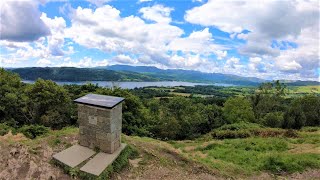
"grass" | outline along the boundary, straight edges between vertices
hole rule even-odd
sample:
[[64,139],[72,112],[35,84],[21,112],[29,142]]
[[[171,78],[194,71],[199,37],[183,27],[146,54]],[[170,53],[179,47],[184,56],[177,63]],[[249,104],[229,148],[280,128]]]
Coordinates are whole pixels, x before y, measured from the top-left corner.
[[[304,130],[298,132],[299,136],[297,138],[279,137],[261,137],[257,136],[245,138],[226,139],[220,140],[214,139],[208,140],[207,138],[199,139],[196,141],[170,141],[169,143],[175,148],[181,151],[183,155],[193,160],[201,163],[218,171],[223,175],[234,177],[240,175],[247,176],[263,172],[269,172],[275,174],[301,172],[309,168],[320,168],[320,130],[316,131],[312,128],[311,132]],[[225,127],[224,129],[230,130],[235,127]],[[260,127],[259,129],[264,129]]]

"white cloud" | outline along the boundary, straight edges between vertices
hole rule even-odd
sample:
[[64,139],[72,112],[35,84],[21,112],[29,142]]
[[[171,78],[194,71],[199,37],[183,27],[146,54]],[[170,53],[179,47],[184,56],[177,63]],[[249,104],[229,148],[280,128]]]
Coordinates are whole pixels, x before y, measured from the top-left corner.
[[[320,6],[319,2],[315,0],[305,1],[277,1],[273,0],[267,1],[243,0],[236,1],[210,0],[208,2],[200,6],[187,11],[185,15],[185,20],[191,23],[215,27],[223,31],[230,33],[230,37],[247,41],[244,45],[237,47],[238,52],[248,57],[259,57],[268,60],[275,65],[275,69],[279,70],[278,72],[270,71],[280,74],[284,73],[299,73],[300,78],[305,79],[312,79],[317,80],[319,76],[317,69],[320,67],[319,62],[319,12]],[[282,42],[287,42],[296,43],[298,47],[288,47],[280,49],[281,47],[272,47],[273,41]],[[249,62],[248,69],[263,70],[256,63]],[[297,78],[297,74],[293,75]]]
[[224,48],[220,45],[219,45],[213,43],[212,34],[210,33],[208,28],[206,28],[201,31],[195,31],[191,33],[188,37],[181,38],[177,38],[171,41],[168,46],[168,49],[173,51],[177,51],[190,52],[202,54],[213,54],[213,53],[217,55],[219,60],[227,56],[227,51],[223,51]]
[[153,0],[139,0],[140,3],[145,2],[151,2]]
[[50,36],[48,36],[48,47],[51,54],[51,55],[56,56],[62,56],[66,53],[64,51],[63,53],[62,47],[64,44],[64,38],[65,34],[64,31],[66,27],[66,23],[64,19],[61,17],[55,17],[52,19],[47,17],[47,16],[44,12],[41,17],[41,18],[50,29],[52,33],[52,35]]
[[106,5],[93,11],[94,10],[79,7],[75,10],[71,20],[72,24],[70,28],[66,30],[67,36],[73,39],[73,41],[88,48],[95,48],[107,52],[113,52],[119,54],[128,53],[132,53],[136,55],[138,59],[144,59],[144,61],[160,62],[168,65],[169,57],[166,53],[166,44],[183,34],[183,30],[175,26],[167,24],[160,24],[156,23],[152,24],[146,24],[143,20],[136,16],[120,17],[120,11],[108,5]]
[[40,66],[48,66],[53,64],[50,60],[46,59],[41,59],[37,61],[36,64]]
[[70,61],[61,63],[62,64],[58,64],[57,66],[66,67],[76,67],[83,68],[94,67],[96,65],[93,61],[92,58],[88,57],[84,57],[84,58],[77,62]]
[[166,7],[162,5],[158,4],[150,7],[144,7],[139,10],[140,13],[142,13],[142,17],[147,20],[151,20],[160,23],[170,23],[171,21],[170,13],[175,9],[167,7]]
[[127,55],[121,54],[116,56],[113,58],[113,62],[114,61],[118,63],[125,64],[133,64],[137,63],[137,61],[133,59],[129,56]]
[[236,65],[239,65],[240,59],[235,57],[230,57],[232,58],[229,58],[226,62],[227,67],[230,68],[234,69],[238,66]]
[[260,57],[250,57],[249,60],[248,66],[249,70],[254,71],[258,71],[259,66],[262,60]]
[[2,0],[0,3],[0,7],[1,11],[0,12],[0,40],[6,40],[19,42],[28,41],[33,41],[50,34],[50,30],[40,18],[41,13],[38,9],[38,1],[25,0],[23,1],[18,1]]
[[98,7],[99,7],[105,4],[106,3],[112,1],[110,0],[86,0],[89,2],[97,6]]

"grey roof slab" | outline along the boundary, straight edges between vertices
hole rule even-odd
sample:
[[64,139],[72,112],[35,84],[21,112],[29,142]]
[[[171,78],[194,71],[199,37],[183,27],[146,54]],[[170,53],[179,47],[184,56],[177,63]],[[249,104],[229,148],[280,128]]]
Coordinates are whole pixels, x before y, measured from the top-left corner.
[[122,143],[120,147],[113,153],[111,154],[103,153],[101,152],[96,155],[83,166],[80,170],[84,172],[85,172],[98,176],[111,164],[112,164],[114,160],[118,157],[121,152],[126,146],[126,144]]
[[124,101],[124,98],[112,96],[101,95],[95,94],[88,94],[75,100],[74,101],[74,102],[82,104],[90,105],[99,107],[108,108],[112,108],[114,107],[123,101]]
[[54,155],[53,158],[67,165],[72,168],[76,167],[78,165],[89,158],[97,152],[94,151],[86,147],[78,145],[74,145],[62,151],[61,152]]

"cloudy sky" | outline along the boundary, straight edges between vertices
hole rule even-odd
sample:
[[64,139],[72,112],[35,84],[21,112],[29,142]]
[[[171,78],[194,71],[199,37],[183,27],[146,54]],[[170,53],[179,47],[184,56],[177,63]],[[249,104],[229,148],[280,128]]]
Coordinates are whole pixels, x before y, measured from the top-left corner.
[[232,74],[270,79],[286,79],[319,80],[320,67],[319,38],[319,1],[305,0],[268,0],[262,1],[248,0],[103,0],[71,1],[55,0],[0,0],[0,67],[60,66],[87,67],[103,66],[117,64],[140,65],[155,66],[161,68],[175,68]]

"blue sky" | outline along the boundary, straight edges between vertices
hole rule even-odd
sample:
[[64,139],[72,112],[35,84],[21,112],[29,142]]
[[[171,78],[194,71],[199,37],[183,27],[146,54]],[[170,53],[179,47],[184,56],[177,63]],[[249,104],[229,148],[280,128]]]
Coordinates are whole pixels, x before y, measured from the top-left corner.
[[197,70],[205,72],[223,73],[262,78],[266,79],[319,80],[319,1],[295,1],[275,0],[265,1],[243,0],[177,0],[173,1],[157,0],[94,0],[80,1],[46,0],[32,1],[24,0],[18,1],[6,0],[1,2],[0,67],[14,67],[53,66],[92,67],[119,64],[155,66],[161,68],[173,68]]

